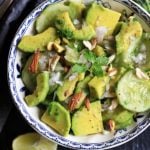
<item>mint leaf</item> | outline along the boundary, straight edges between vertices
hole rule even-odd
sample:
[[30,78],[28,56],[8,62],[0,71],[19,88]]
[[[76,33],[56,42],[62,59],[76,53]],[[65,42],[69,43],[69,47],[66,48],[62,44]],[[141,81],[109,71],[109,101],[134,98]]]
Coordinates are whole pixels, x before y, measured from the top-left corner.
[[102,65],[97,64],[99,63],[94,63],[91,68],[91,71],[94,76],[103,76],[104,72],[103,74],[103,70],[101,66]]
[[96,55],[92,52],[88,50],[85,50],[84,52],[84,56],[89,62],[94,63],[96,60]]
[[75,72],[79,73],[86,72],[88,69],[89,68],[85,65],[80,65],[82,64],[78,65],[80,64],[76,64],[72,67],[72,71]]

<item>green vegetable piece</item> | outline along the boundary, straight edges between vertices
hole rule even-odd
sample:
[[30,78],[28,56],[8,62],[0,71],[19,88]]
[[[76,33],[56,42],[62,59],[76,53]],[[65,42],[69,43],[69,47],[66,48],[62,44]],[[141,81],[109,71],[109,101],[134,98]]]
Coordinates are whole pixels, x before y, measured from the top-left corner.
[[82,91],[86,92],[88,87],[88,85],[89,81],[93,78],[90,76],[86,76],[82,81],[78,82],[77,87],[76,85],[75,93],[81,92]]
[[71,20],[68,12],[64,12],[60,14],[59,14],[56,19],[55,21],[55,25],[56,27],[59,31],[60,35],[69,39],[84,40],[89,40],[93,37],[94,37],[96,33],[95,32],[95,31],[91,25],[86,26],[79,30],[76,29]]
[[[147,70],[149,71],[150,69],[150,58],[149,60],[150,56],[150,33],[145,33],[147,34],[143,34],[142,39],[139,45],[138,50],[142,49],[142,46],[145,50],[145,52],[143,54],[145,53],[146,54],[146,58],[143,62],[142,60],[142,64],[137,65],[144,70],[148,71]],[[147,35],[147,37],[143,37],[146,36]],[[140,51],[139,53],[141,53]]]
[[104,7],[95,3],[93,3],[90,7],[88,11],[87,12],[86,19],[86,23],[92,25],[94,28],[102,26],[106,27],[108,30],[107,34],[112,34],[112,33],[116,26],[118,22],[121,15],[121,14],[117,12]]
[[106,54],[104,51],[104,50],[101,46],[97,45],[93,50],[93,51],[96,55],[97,56],[105,56]]
[[54,25],[54,21],[57,15],[65,11],[68,11],[69,9],[69,7],[64,5],[65,4],[58,2],[60,3],[56,3],[52,5],[49,5],[39,16],[36,20],[35,25],[36,31],[39,33],[43,32],[45,30],[49,27]]
[[71,68],[72,70],[72,72],[81,73],[83,73],[87,71],[88,67],[86,65],[76,64]]
[[130,20],[128,24],[127,23],[123,23],[121,29],[119,33],[116,37],[116,43],[118,59],[119,59],[120,63],[129,65],[133,64],[132,57],[132,55],[135,49],[140,41],[140,40],[142,36],[142,27],[140,23],[132,18],[130,18]]
[[80,110],[79,110],[73,114],[72,121],[72,127],[71,127],[73,131],[74,134],[78,136],[87,135],[97,133],[99,133],[103,131],[103,125],[101,113],[101,105],[99,101],[95,101],[97,102],[92,102],[90,105],[89,111],[84,105]]
[[67,62],[73,64],[78,62],[79,56],[79,52],[74,48],[70,48],[72,47],[67,46],[66,50],[65,55],[64,57]]
[[122,129],[132,124],[133,124],[134,121],[133,118],[134,113],[124,109],[120,106],[118,107],[113,111],[104,111],[102,114],[103,121],[106,122],[111,119],[112,120],[116,121],[115,122],[115,129]]
[[126,109],[135,112],[142,112],[146,111],[150,109],[150,80],[142,79],[137,78],[133,71],[128,71],[120,80],[118,84],[116,92],[117,92],[117,96],[120,104],[121,105]]
[[73,1],[69,2],[69,14],[72,20],[76,19],[80,19],[82,15],[83,10],[85,9],[85,5],[83,3],[79,2],[78,2]]
[[68,112],[62,105],[57,102],[51,102],[48,109],[43,115],[41,119],[44,122],[48,125],[53,128],[59,133],[64,136],[67,136],[69,133],[71,126],[71,122],[69,110]]
[[99,77],[95,76],[94,78],[93,76],[93,80],[92,78],[88,84],[90,91],[91,98],[92,97],[96,99],[97,97],[98,99],[102,98],[103,95],[106,89],[106,85],[108,84],[109,80],[110,79],[106,76],[102,77]]
[[35,106],[39,104],[39,103],[44,101],[48,93],[49,89],[49,72],[45,71],[41,73],[39,75],[38,73],[36,80],[37,78],[37,86],[34,92],[33,93],[33,94],[26,96],[25,99],[26,103],[30,106]]
[[33,55],[29,57],[22,71],[21,78],[22,76],[23,83],[24,83],[26,88],[31,92],[33,92],[36,86],[36,78],[37,74],[31,73],[29,70],[29,65],[30,65],[32,61]]
[[75,94],[80,93],[82,93],[80,98],[79,98],[76,107],[75,105],[75,109],[76,109],[80,108],[84,101],[86,97],[89,93],[88,92],[88,82],[92,79],[90,78],[92,77],[89,76],[85,77],[82,81],[78,82],[78,83],[75,90]]
[[89,40],[93,38],[96,34],[95,31],[91,25],[87,25],[89,26],[86,26],[79,30],[75,30],[74,33],[74,39],[81,40]]
[[56,30],[53,28],[48,28],[48,29],[41,33],[36,35],[27,35],[22,38],[18,45],[18,47],[21,51],[26,52],[28,52],[32,53],[36,51],[37,50],[41,51],[45,51],[47,47],[47,45],[50,41],[54,41],[57,37],[56,34]]
[[56,93],[59,100],[60,101],[64,101],[71,95],[72,95],[75,88],[76,84],[78,80],[78,78],[76,78],[72,80],[65,80],[63,83],[63,85],[58,87],[57,92],[58,93]]

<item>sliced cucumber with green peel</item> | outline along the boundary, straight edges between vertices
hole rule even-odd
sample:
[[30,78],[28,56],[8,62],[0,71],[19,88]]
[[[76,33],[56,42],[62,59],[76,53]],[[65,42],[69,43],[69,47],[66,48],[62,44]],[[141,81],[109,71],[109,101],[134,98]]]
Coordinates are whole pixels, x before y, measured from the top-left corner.
[[47,71],[45,71],[41,73],[39,75],[38,73],[36,80],[37,78],[37,86],[34,92],[32,92],[34,93],[25,97],[25,100],[29,106],[34,106],[39,104],[39,103],[44,101],[49,91],[49,72]]
[[146,111],[150,109],[150,80],[142,79],[137,78],[134,72],[134,71],[130,70],[132,71],[128,71],[120,80],[117,87],[117,95],[120,105],[122,105],[124,108],[134,112],[142,112]]

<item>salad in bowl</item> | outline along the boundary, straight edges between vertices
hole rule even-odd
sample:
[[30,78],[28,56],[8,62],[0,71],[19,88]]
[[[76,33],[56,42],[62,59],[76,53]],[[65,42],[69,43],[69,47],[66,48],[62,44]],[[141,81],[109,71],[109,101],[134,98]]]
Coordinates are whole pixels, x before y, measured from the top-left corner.
[[[27,109],[22,111],[29,123],[33,120],[29,117],[34,115],[38,124],[30,124],[39,132],[48,137],[49,131],[56,136],[52,135],[51,139],[55,141],[60,138],[60,144],[65,143],[64,139],[68,139],[75,142],[92,143],[90,146],[94,145],[96,138],[96,143],[104,142],[118,136],[118,131],[127,130],[131,130],[136,123],[136,119],[140,116],[148,117],[150,106],[150,77],[149,73],[150,67],[150,48],[150,30],[148,25],[144,24],[142,20],[130,10],[123,8],[119,11],[115,9],[115,3],[118,3],[118,8],[121,4],[117,2],[113,1],[110,5],[109,2],[95,1],[90,2],[86,1],[59,1],[51,5],[46,4],[40,13],[36,16],[29,27],[24,26],[29,30],[19,31],[22,33],[27,32],[19,37],[15,44],[17,56],[17,69],[19,73],[16,84],[23,86],[20,91],[24,92],[19,95],[22,100],[17,102],[21,109],[22,104]],[[83,144],[74,144],[73,149],[77,145],[84,149]],[[30,112],[28,117],[26,111]],[[46,127],[46,132],[42,131]],[[31,21],[27,20],[28,24]],[[11,50],[10,55],[13,55]]]

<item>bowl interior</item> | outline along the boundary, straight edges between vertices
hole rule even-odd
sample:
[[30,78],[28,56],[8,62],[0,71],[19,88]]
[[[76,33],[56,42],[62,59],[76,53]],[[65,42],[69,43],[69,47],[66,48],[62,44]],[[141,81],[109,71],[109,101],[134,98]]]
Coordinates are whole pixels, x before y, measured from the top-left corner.
[[[105,147],[106,148],[114,146],[125,142],[134,137],[138,134],[147,127],[149,126],[149,122],[148,118],[149,112],[141,113],[141,117],[131,126],[123,130],[118,131],[115,135],[113,133],[101,134],[97,134],[85,136],[76,136],[70,135],[66,137],[63,137],[58,134],[52,129],[40,121],[41,115],[41,111],[36,107],[28,107],[24,100],[25,92],[25,88],[20,76],[21,76],[21,72],[20,72],[22,67],[21,60],[24,56],[24,54],[17,50],[17,43],[18,43],[22,36],[27,35],[34,34],[34,22],[36,18],[47,5],[50,4],[50,1],[46,1],[43,3],[32,12],[21,25],[17,32],[12,44],[10,51],[8,63],[8,76],[10,88],[14,101],[17,107],[28,122],[33,128],[41,134],[50,139],[53,140],[58,143],[66,146],[75,148],[80,147],[84,148],[88,146],[90,147],[93,146],[96,148],[101,148]],[[130,8],[131,6],[130,1],[124,5],[120,2],[111,0],[104,0],[102,1],[98,1],[101,3],[105,6],[117,11],[121,12],[124,8],[126,10],[128,14],[134,13],[133,12]],[[141,16],[140,12],[143,12],[139,9],[140,11],[136,13],[137,18],[141,23],[145,31],[150,31],[149,24],[145,23],[145,18],[141,17]],[[122,142],[120,139],[120,142],[116,142],[117,138],[122,138]],[[140,130],[137,129],[143,126]],[[100,144],[101,145],[96,145],[96,143]]]

